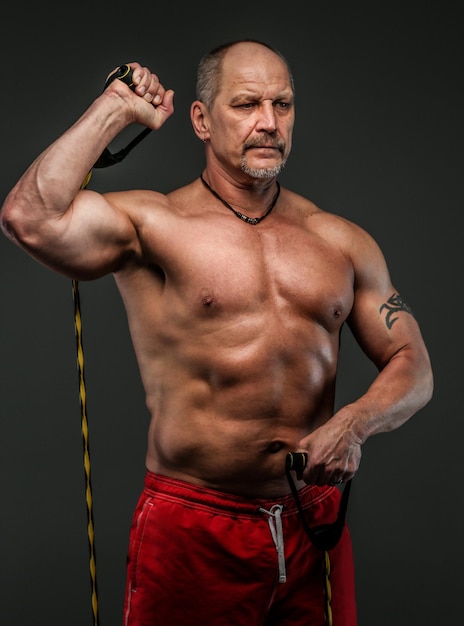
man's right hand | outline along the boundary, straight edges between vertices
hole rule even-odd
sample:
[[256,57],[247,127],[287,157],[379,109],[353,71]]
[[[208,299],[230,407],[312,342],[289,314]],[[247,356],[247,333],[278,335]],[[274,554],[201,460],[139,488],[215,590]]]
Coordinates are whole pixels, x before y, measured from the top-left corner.
[[[166,90],[159,80],[158,76],[135,61],[128,64],[132,71],[133,89],[120,80],[113,80],[103,92],[108,95],[117,94],[129,103],[131,107],[131,123],[137,123],[153,130],[159,129],[172,114],[174,110],[173,102],[174,94],[172,89]],[[118,69],[114,69],[109,76]]]

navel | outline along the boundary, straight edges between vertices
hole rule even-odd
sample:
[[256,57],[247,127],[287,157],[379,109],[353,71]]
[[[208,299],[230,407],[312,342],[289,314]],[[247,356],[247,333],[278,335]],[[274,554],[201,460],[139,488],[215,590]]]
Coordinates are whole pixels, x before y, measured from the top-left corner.
[[275,454],[281,451],[284,447],[284,443],[280,441],[274,441],[269,444],[269,445],[267,449],[269,453],[274,454]]

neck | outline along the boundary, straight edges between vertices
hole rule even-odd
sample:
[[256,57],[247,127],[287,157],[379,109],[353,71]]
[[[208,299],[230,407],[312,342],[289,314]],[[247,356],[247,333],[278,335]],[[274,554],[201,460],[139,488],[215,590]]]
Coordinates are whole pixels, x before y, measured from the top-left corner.
[[271,203],[264,214],[260,217],[250,217],[236,210],[213,189],[205,180],[200,173],[200,178],[203,184],[211,193],[215,197],[225,206],[234,213],[236,217],[249,224],[254,225],[258,224],[263,220],[269,215],[276,204],[280,193],[280,184],[276,180],[277,190],[275,194]]

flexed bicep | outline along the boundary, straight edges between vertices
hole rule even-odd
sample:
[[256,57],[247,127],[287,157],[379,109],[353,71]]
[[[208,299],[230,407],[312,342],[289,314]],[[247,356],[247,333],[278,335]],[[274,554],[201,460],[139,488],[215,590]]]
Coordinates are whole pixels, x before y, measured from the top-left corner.
[[32,226],[27,246],[30,253],[44,265],[68,277],[83,280],[95,279],[117,270],[123,261],[136,252],[138,244],[136,231],[128,215],[111,203],[101,194],[87,189],[79,192],[65,213],[59,218],[45,222],[37,222],[35,230]]

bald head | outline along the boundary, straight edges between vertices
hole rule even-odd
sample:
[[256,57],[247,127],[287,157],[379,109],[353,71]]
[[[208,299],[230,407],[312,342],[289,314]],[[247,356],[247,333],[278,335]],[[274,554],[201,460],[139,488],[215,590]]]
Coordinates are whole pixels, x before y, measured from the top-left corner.
[[221,88],[224,78],[228,80],[234,80],[234,74],[240,71],[244,77],[251,72],[259,72],[260,65],[265,62],[274,64],[277,71],[286,75],[293,92],[294,90],[293,77],[288,62],[280,52],[271,46],[257,40],[245,39],[224,44],[212,50],[201,59],[198,68],[196,90],[197,99],[205,103],[209,109],[213,104]]

